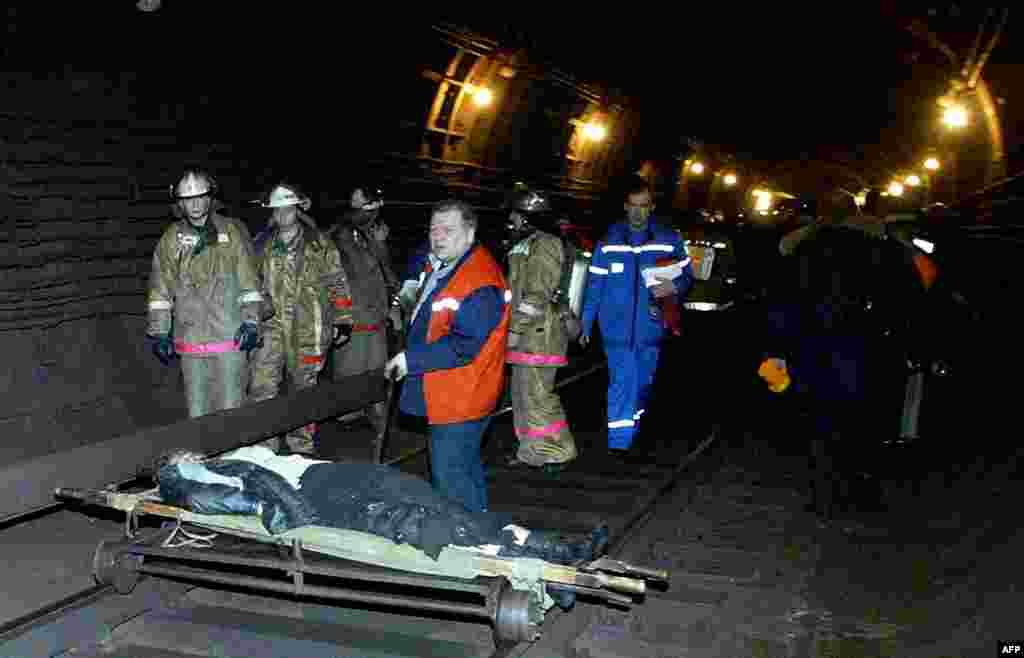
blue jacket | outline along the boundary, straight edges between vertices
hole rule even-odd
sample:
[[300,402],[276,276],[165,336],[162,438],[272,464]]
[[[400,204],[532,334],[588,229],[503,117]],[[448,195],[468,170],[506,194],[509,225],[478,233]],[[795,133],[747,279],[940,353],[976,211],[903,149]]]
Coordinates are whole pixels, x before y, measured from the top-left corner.
[[582,314],[583,333],[589,338],[594,320],[598,321],[605,344],[620,347],[633,347],[658,344],[664,337],[660,306],[646,287],[642,274],[645,268],[654,267],[659,259],[668,258],[681,261],[684,265],[681,275],[673,280],[680,303],[687,293],[694,279],[690,262],[681,237],[677,232],[656,222],[651,218],[645,231],[635,231],[625,222],[616,223],[610,227],[605,237],[596,245],[591,261]]
[[438,282],[427,298],[423,300],[418,314],[413,318],[408,330],[406,354],[408,373],[402,389],[399,406],[404,413],[419,416],[427,416],[427,411],[423,378],[424,373],[435,370],[444,370],[463,366],[473,361],[483,348],[491,333],[501,323],[506,303],[504,291],[492,286],[481,287],[462,301],[454,317],[450,333],[440,340],[427,344],[433,299],[443,291],[454,274],[473,252],[480,247],[477,243],[457,263],[448,266],[449,271]]

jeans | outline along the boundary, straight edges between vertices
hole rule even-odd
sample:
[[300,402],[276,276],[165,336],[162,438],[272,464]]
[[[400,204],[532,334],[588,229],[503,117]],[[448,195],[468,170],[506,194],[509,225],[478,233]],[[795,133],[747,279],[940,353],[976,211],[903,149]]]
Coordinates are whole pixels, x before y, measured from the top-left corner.
[[481,419],[449,424],[430,425],[430,456],[433,486],[441,495],[461,503],[471,512],[487,511],[488,502],[486,480],[480,452],[482,437],[491,421],[490,416]]

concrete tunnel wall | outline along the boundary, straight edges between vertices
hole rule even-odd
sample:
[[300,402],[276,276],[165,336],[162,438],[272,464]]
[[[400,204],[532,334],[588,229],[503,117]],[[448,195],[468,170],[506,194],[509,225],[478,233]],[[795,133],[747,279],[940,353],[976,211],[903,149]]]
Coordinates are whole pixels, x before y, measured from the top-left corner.
[[6,364],[0,370],[0,388],[5,394],[0,419],[0,464],[4,465],[97,442],[144,427],[170,423],[185,416],[180,370],[164,367],[154,358],[143,341],[146,318],[146,292],[153,247],[171,217],[167,188],[180,174],[184,162],[202,162],[224,173],[238,170],[235,162],[216,147],[193,148],[179,142],[175,119],[139,119],[128,88],[115,89],[99,75],[79,75],[76,79],[44,80],[29,74],[9,74],[4,107],[0,119],[3,152],[2,279],[0,283],[0,351]]

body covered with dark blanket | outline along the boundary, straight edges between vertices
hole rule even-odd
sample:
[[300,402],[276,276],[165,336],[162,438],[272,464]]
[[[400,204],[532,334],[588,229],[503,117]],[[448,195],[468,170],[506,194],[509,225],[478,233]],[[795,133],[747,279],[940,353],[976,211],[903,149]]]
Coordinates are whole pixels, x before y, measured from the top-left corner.
[[241,489],[224,484],[196,481],[187,477],[175,466],[164,466],[159,475],[161,497],[167,502],[204,514],[251,514],[259,512],[264,526],[272,535],[310,524],[365,532],[416,546],[435,559],[445,545],[475,546],[488,544],[501,545],[510,539],[510,533],[501,529],[511,522],[494,513],[471,513],[458,503],[439,496],[426,481],[382,465],[351,463],[313,463],[301,475],[299,489],[294,488],[282,475],[251,462],[224,459],[207,461],[202,465],[212,473],[242,481]]

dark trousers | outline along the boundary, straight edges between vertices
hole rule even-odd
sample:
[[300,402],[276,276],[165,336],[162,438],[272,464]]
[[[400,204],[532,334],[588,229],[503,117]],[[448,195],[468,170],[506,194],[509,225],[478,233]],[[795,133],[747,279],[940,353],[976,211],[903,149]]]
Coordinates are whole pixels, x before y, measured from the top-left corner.
[[488,506],[486,479],[480,452],[483,435],[492,420],[489,416],[482,419],[449,424],[430,425],[430,454],[432,485],[441,495],[461,503],[471,512],[486,511]]

